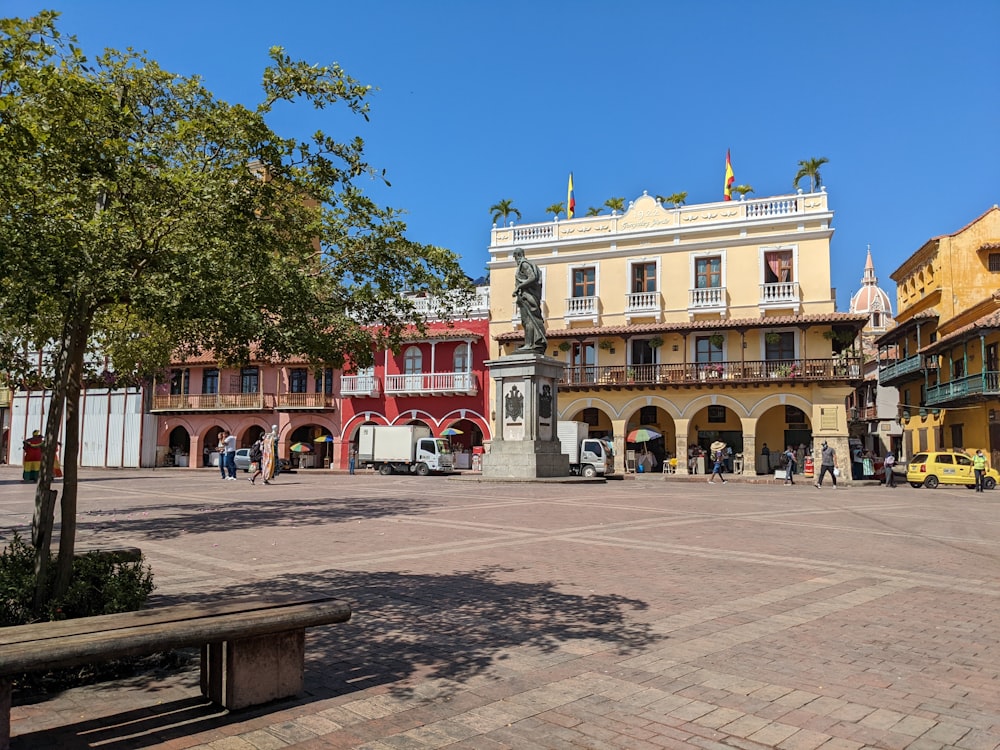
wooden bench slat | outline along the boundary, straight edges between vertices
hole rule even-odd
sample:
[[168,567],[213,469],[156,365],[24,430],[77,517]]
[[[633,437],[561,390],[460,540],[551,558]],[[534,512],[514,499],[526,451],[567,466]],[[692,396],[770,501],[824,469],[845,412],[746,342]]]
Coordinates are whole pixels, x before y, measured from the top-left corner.
[[129,612],[38,623],[0,628],[0,647],[17,643],[36,642],[91,632],[100,633],[134,627],[246,612],[252,612],[287,606],[291,604],[305,604],[337,601],[336,597],[318,597],[311,599],[287,597],[249,597],[209,603],[185,603]]
[[[185,620],[169,619],[98,632],[89,630],[33,642],[16,642],[0,646],[0,676],[36,670],[72,666],[102,659],[144,655],[160,651],[301,629],[308,627],[349,621],[352,613],[349,604],[340,600],[328,599],[320,601],[201,616]],[[115,615],[78,619],[85,620],[120,616]],[[177,605],[190,611],[191,605]]]

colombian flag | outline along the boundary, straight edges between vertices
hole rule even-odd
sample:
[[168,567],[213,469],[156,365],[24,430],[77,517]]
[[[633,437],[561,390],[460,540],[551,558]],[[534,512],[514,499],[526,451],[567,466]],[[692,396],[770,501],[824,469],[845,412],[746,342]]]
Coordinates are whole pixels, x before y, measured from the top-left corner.
[[570,219],[574,218],[575,214],[575,199],[572,171],[569,176],[567,200],[567,218]]
[[724,194],[724,201],[730,201],[731,199],[733,185],[735,181],[734,172],[731,164],[729,148],[727,149]]

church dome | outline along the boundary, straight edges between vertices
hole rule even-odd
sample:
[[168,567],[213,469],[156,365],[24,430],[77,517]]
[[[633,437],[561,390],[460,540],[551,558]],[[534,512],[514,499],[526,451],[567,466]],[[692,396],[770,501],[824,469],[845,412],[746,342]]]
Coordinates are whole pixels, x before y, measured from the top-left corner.
[[869,323],[865,328],[870,331],[885,331],[892,327],[894,323],[891,301],[888,294],[878,286],[871,254],[869,246],[861,287],[852,297],[850,303],[850,312],[869,315]]

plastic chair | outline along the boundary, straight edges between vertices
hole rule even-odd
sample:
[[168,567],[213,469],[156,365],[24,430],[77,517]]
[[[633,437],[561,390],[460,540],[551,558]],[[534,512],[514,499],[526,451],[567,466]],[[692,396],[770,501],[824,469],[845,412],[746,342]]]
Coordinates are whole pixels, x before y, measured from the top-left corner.
[[637,468],[636,451],[634,450],[626,450],[626,458],[625,467],[626,473],[636,473]]

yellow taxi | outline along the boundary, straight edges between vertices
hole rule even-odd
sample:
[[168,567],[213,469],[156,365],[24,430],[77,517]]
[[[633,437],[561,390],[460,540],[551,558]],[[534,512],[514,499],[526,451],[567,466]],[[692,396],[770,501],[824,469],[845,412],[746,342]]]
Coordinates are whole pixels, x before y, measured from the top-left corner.
[[[922,486],[933,489],[942,484],[964,485],[969,488],[975,488],[975,477],[971,455],[957,452],[922,452],[913,456],[907,467],[906,480],[915,488]],[[1000,474],[994,468],[988,468],[984,475],[983,483],[984,489],[994,489],[1000,479]]]

